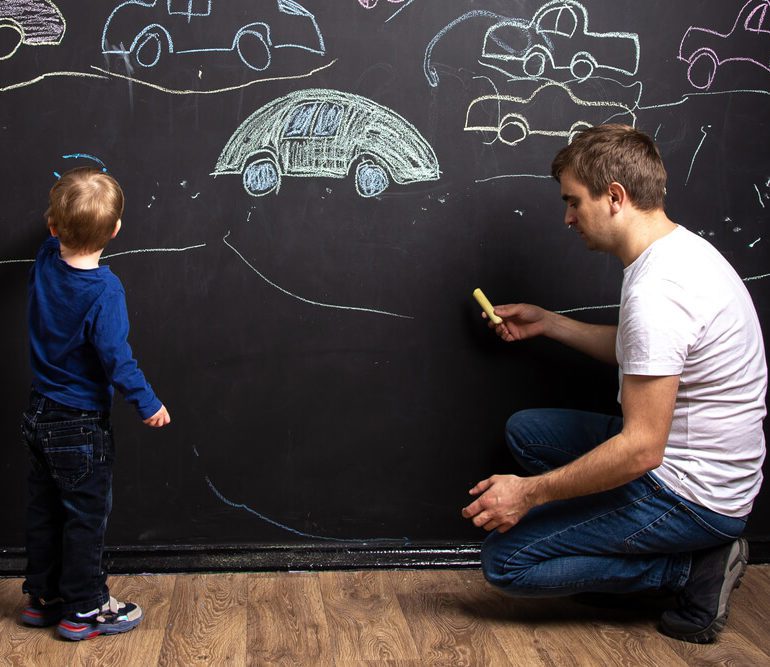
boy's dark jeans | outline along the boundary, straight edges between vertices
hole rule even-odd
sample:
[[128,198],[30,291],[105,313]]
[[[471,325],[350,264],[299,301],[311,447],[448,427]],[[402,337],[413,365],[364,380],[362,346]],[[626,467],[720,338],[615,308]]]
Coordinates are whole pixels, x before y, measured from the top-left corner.
[[105,571],[101,564],[106,526],[112,503],[112,469],[114,450],[109,413],[74,409],[55,402],[33,391],[29,407],[23,415],[22,430],[30,455],[31,468],[28,480],[27,541],[27,569],[23,592],[50,601],[60,597],[63,601],[63,613],[89,611],[104,604],[109,598]]

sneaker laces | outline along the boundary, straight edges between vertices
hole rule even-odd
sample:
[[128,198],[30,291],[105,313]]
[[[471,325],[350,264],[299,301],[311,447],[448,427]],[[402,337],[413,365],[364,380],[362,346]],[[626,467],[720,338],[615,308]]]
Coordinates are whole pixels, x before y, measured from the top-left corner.
[[109,600],[102,608],[103,613],[108,611],[117,614],[122,604],[117,601],[115,597],[110,596]]

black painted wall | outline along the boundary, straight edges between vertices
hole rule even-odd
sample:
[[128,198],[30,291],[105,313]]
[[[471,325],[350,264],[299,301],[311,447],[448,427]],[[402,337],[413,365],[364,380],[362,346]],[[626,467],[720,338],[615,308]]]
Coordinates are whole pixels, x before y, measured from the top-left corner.
[[[15,555],[23,548],[26,458],[17,429],[29,382],[25,319],[26,279],[31,259],[45,232],[42,215],[55,174],[80,164],[101,164],[123,184],[127,198],[123,229],[104,255],[127,289],[134,353],[174,420],[168,428],[152,432],[121,399],[115,405],[118,456],[115,473],[115,506],[107,539],[112,548],[210,553],[236,543],[249,551],[270,551],[273,565],[311,566],[319,551],[333,552],[336,565],[356,563],[352,554],[426,549],[462,550],[484,538],[458,514],[472,484],[494,472],[514,471],[501,435],[507,415],[518,409],[547,405],[616,412],[617,373],[546,340],[506,346],[485,328],[470,292],[480,285],[493,302],[530,301],[592,321],[616,319],[622,266],[613,258],[589,252],[565,227],[557,184],[546,175],[575,120],[632,122],[657,138],[669,171],[668,212],[672,219],[709,239],[745,279],[766,331],[770,322],[770,238],[766,232],[770,202],[770,70],[770,10],[766,2],[585,0],[582,4],[499,0],[368,0],[302,0],[279,11],[278,0],[193,0],[188,6],[210,16],[169,16],[167,0],[139,3],[17,0],[0,4],[0,12],[26,8],[14,21],[33,26],[25,41],[0,63],[0,184],[0,314],[2,318],[0,504],[4,508],[0,547]],[[318,149],[305,177],[284,174],[277,192],[255,197],[246,191],[240,174],[212,176],[229,138],[254,111],[294,91],[341,90],[354,108],[374,101],[382,117],[368,127],[340,124],[349,141],[351,173],[342,178],[325,175]],[[410,143],[424,148],[401,182],[387,165],[390,186],[375,196],[355,185],[356,165],[384,163],[382,142],[405,154]],[[523,78],[520,35],[553,49],[539,78]],[[748,527],[752,542],[770,541],[770,494],[764,490]],[[531,134],[518,144],[510,123],[498,133],[463,128],[494,126],[508,113],[525,117]],[[156,28],[163,49],[155,65],[154,38],[138,37],[139,57],[128,51],[142,28],[155,23],[168,29],[172,43]],[[0,29],[0,43],[10,54],[21,29]],[[686,59],[691,38],[705,50],[689,71]],[[562,13],[548,15],[536,30],[537,11],[546,4]],[[709,53],[723,61],[709,85]],[[231,50],[236,33],[247,25],[250,39]],[[260,22],[270,23],[271,33],[259,42]],[[593,71],[578,56],[582,52],[596,59]],[[329,95],[307,92],[309,102]],[[537,57],[526,65],[536,75]]]

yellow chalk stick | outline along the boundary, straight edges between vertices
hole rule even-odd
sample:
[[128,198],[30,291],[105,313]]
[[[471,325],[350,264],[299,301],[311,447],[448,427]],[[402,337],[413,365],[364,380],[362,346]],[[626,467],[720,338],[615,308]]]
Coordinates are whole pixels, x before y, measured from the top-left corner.
[[494,324],[499,324],[503,321],[499,316],[495,314],[492,304],[489,301],[480,288],[476,288],[473,292],[473,296],[482,308],[489,318]]

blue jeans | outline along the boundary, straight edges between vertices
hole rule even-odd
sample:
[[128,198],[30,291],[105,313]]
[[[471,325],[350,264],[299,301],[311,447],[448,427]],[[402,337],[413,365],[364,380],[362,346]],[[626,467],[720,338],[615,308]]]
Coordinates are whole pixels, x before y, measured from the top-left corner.
[[90,611],[110,599],[102,559],[105,531],[112,503],[112,470],[114,450],[109,413],[79,410],[59,404],[34,391],[22,419],[22,430],[30,456],[31,465],[28,480],[27,536],[27,569],[23,590],[30,595],[48,600],[63,599],[63,613]]
[[[482,547],[482,568],[488,581],[511,595],[538,597],[567,595],[584,592],[633,593],[645,591],[679,592],[688,579],[691,563],[691,552],[733,541],[743,532],[747,520],[724,516],[681,498],[649,473],[614,490],[568,500],[552,502],[535,508],[506,533],[492,532]],[[515,459],[528,473],[537,474],[565,465],[621,431],[623,421],[619,417],[569,410],[543,409],[518,412],[509,419],[506,428],[506,439]]]

